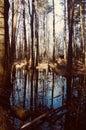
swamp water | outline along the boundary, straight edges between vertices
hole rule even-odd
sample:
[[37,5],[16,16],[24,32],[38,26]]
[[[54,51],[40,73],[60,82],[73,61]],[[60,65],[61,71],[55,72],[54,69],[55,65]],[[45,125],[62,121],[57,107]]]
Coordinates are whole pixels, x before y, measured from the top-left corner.
[[69,105],[65,105],[67,104],[67,80],[66,78],[55,74],[51,72],[41,71],[34,71],[34,76],[32,71],[27,72],[24,70],[19,69],[21,70],[16,70],[15,73],[12,74],[11,77],[12,88],[10,96],[10,105],[13,106],[18,106],[27,110],[33,112],[32,116],[28,116],[28,119],[25,121],[21,121],[18,119],[14,117],[13,119],[12,117],[12,124],[16,126],[17,129],[20,129],[22,125],[23,125],[33,120],[39,116],[45,113],[46,114],[47,112],[47,115],[43,118],[40,119],[42,120],[38,120],[29,127],[26,127],[25,130],[36,130],[34,129],[41,130],[85,130],[86,128],[86,82],[86,77],[75,77],[71,79],[71,99],[68,100],[70,101]]

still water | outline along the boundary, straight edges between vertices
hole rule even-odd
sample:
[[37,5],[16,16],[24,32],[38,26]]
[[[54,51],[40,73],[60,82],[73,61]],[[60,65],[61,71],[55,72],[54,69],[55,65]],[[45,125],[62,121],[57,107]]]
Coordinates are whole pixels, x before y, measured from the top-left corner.
[[[25,130],[33,130],[35,129],[42,130],[85,130],[86,128],[86,78],[85,76],[77,77],[72,77],[71,80],[62,76],[56,75],[56,74],[52,72],[48,72],[41,70],[39,71],[35,70],[25,71],[27,70],[18,69],[20,70],[15,70],[11,75],[11,81],[12,87],[10,97],[10,105],[13,106],[18,106],[32,112],[37,115],[35,116],[28,116],[28,119],[25,121],[21,121],[17,118],[12,118],[12,124],[18,129],[20,129],[22,125],[23,125],[33,120],[39,116],[45,113],[49,113],[47,117],[40,120],[39,120],[29,127],[25,128]],[[71,91],[69,88],[71,84]],[[70,98],[71,96],[71,100]],[[53,113],[52,111],[53,109]]]
[[[39,110],[46,112],[50,109],[53,108],[55,109],[60,107],[65,104],[66,94],[66,78],[52,73],[53,72],[39,71],[39,73],[36,69],[34,72],[34,76],[32,75],[32,71],[27,72],[24,70],[23,70],[19,69],[21,70],[16,70],[15,74],[13,74],[11,78],[13,80],[11,81],[13,85],[13,90],[10,97],[10,104],[12,105],[16,105],[22,108],[24,108],[28,110],[32,110],[33,111],[38,110],[37,112],[41,111]],[[58,124],[57,127],[54,123],[54,125],[50,125],[50,123],[46,123],[46,122],[41,125],[40,128],[41,129],[45,130],[50,129],[57,129],[58,125],[59,127],[59,121],[56,123]],[[14,121],[17,127],[20,127],[21,122],[17,119],[14,120],[16,121]],[[62,123],[62,118],[61,121]],[[38,130],[38,125],[37,128]],[[56,128],[54,128],[55,126]]]
[[[10,100],[12,106],[13,105],[17,105],[23,107],[23,106],[28,109],[30,109],[30,103],[31,101],[29,100],[34,100],[32,102],[33,107],[35,107],[35,101],[37,101],[37,105],[39,105],[39,104],[50,108],[51,107],[57,108],[58,107],[62,106],[65,98],[66,96],[66,79],[64,77],[56,75],[52,73],[47,73],[44,71],[37,72],[36,70],[35,74],[36,73],[33,78],[33,86],[31,86],[31,72],[28,72],[28,73],[23,70],[24,71],[20,70],[17,70],[15,74],[15,77],[11,77],[14,79],[12,79],[13,85],[13,92],[12,92]],[[31,87],[33,87],[33,91],[31,94]],[[33,99],[30,98],[33,96]]]

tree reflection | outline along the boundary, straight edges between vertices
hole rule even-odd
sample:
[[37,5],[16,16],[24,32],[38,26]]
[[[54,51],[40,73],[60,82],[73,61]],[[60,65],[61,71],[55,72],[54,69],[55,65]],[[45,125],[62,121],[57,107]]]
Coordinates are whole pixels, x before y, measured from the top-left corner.
[[38,70],[35,70],[35,75],[34,88],[34,99],[35,109],[37,107],[38,101]]
[[54,72],[52,75],[52,95],[51,104],[52,109],[53,107],[53,103],[54,91]]
[[25,73],[24,76],[24,91],[23,104],[23,108],[25,108],[26,96],[26,89],[27,77],[27,73]]
[[[49,112],[51,109],[55,111],[52,115],[51,112],[50,112],[49,116],[51,117],[48,117],[49,119],[48,123],[53,122],[54,119],[54,125],[51,123],[51,126],[48,126],[49,129],[52,125],[56,127],[59,121],[62,125],[62,129],[65,130],[79,130],[80,124],[83,125],[83,130],[84,130],[84,124],[83,118],[85,118],[86,102],[86,88],[85,77],[67,77],[67,80],[65,77],[59,76],[56,75],[52,73],[46,75],[46,72],[44,71],[32,70],[28,73],[18,72],[16,72],[16,76],[14,76],[15,84],[13,85],[14,89],[13,95],[14,99],[13,100],[11,95],[11,101],[14,102],[14,106],[16,104],[18,104],[18,106],[21,106],[21,102],[23,108],[28,109],[33,113],[35,113],[28,119],[32,120],[36,117],[44,113],[45,113]],[[56,110],[56,109],[60,111],[58,112],[56,112]],[[46,121],[45,119],[45,121],[43,120],[44,124]],[[19,98],[18,96],[18,92],[19,91]],[[21,91],[18,90],[20,89],[21,87]],[[18,78],[19,75],[19,80]],[[57,127],[58,128],[59,124]],[[17,80],[16,78],[17,76]]]
[[[66,130],[70,130],[68,129],[72,130],[76,129],[77,130],[81,130],[83,127],[83,130],[85,130],[86,126],[84,120],[84,118],[86,118],[85,114],[84,116],[84,111],[86,108],[86,99],[85,101],[85,105],[83,100],[84,96],[84,90],[86,93],[86,89],[84,89],[84,85],[85,87],[86,85],[83,79],[85,78],[83,77],[72,77],[74,78],[70,77],[72,78],[69,77],[67,80],[67,85],[71,85],[69,86],[67,86],[67,103],[68,107],[67,110],[68,108],[68,113],[66,115],[64,129]],[[69,91],[70,86],[71,88]]]
[[34,106],[33,101],[33,89],[34,91],[33,86],[34,74],[34,70],[32,68],[31,73],[31,89],[30,102],[30,110],[33,110],[33,104]]

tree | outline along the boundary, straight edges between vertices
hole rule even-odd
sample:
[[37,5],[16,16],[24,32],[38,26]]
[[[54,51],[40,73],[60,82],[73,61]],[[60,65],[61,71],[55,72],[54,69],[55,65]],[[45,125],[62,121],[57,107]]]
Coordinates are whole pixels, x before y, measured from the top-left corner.
[[19,0],[16,0],[12,2],[12,35],[11,46],[10,50],[11,48],[11,61],[13,61],[15,57],[16,47],[16,28],[17,22],[18,12],[18,8]]
[[26,30],[25,17],[25,1],[22,1],[23,7],[23,21],[24,33],[24,57],[27,58],[27,43],[26,34]]
[[72,56],[73,58],[72,49],[72,43],[73,29],[73,22],[74,8],[74,0],[69,0],[67,1],[68,7],[68,25],[69,29],[68,27],[69,31],[69,38],[68,49],[68,53],[67,66],[67,75],[68,73],[67,78],[67,98],[68,104],[70,102],[71,98],[71,83],[72,69]]
[[4,1],[2,0],[0,0],[0,5],[1,3],[0,10],[0,86],[2,86],[3,80],[4,70],[5,56],[5,34],[4,36],[5,31],[4,18]]
[[9,56],[9,52],[10,54],[9,49],[9,33],[8,24],[8,20],[9,16],[8,18],[9,5],[9,0],[6,0],[4,3],[4,16],[5,30],[5,54],[7,57],[8,59]]
[[32,68],[34,68],[34,40],[35,42],[34,34],[34,30],[35,32],[34,27],[34,23],[35,19],[34,21],[35,15],[35,0],[32,0],[32,10],[31,21],[30,25],[31,23],[31,50],[32,48],[31,58],[32,62],[31,60],[32,64],[31,63]]
[[68,53],[67,66],[67,71],[70,77],[71,74],[72,68],[72,56],[73,58],[72,49],[72,43],[73,29],[73,22],[74,8],[74,0],[69,0],[67,1],[68,5],[68,24],[69,34],[69,38],[68,49]]
[[36,44],[35,42],[36,52],[36,58],[35,56],[36,63],[36,67],[38,65],[39,57],[39,20],[36,10],[35,13],[35,38]]
[[55,5],[54,0],[52,0],[53,6],[53,59],[55,62]]
[[66,38],[66,11],[67,7],[66,6],[67,2],[68,1],[64,0],[64,60],[68,59],[67,58],[67,44],[66,41],[67,43]]
[[84,7],[82,7],[82,0],[80,0],[80,21],[81,33],[81,45],[83,57],[84,65],[86,65],[85,60],[85,42],[84,37],[85,39],[84,30],[84,24],[83,13]]
[[3,87],[8,84],[6,83],[9,82],[9,76],[8,75],[10,74],[7,73],[8,69],[8,65],[7,61],[8,57],[8,44],[9,40],[8,35],[9,34],[8,29],[8,17],[9,5],[9,1],[8,0],[6,1],[0,0],[0,5],[1,3],[0,10],[0,87]]

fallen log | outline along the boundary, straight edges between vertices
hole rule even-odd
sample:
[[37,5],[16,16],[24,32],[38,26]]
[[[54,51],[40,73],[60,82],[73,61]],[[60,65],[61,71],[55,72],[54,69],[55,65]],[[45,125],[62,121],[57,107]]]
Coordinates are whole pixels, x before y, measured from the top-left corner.
[[67,107],[67,105],[63,105],[65,106],[62,106],[58,108],[52,110],[50,114],[52,115],[50,116],[52,116],[61,111],[64,111]]
[[[61,94],[52,98],[55,99],[63,95]],[[51,98],[50,100],[52,100]]]
[[34,119],[30,122],[29,122],[21,127],[20,129],[25,129],[23,128],[28,127],[36,122],[41,119],[47,116],[47,113],[45,113],[40,116]]
[[53,123],[54,122],[55,122],[64,116],[67,112],[68,111],[64,112],[58,115],[52,116],[47,119],[48,121]]
[[57,112],[64,110],[67,106],[68,105],[64,105],[64,106],[54,109],[51,110],[41,115],[29,122],[23,125],[20,129],[21,130],[27,127],[29,127],[41,119],[42,119],[48,116],[51,116]]

